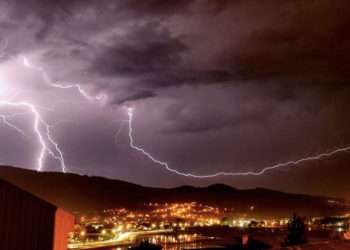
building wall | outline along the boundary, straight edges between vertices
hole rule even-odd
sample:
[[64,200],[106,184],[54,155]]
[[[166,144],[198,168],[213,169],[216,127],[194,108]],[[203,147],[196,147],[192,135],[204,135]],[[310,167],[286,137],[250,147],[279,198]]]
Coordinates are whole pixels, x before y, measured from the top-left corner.
[[0,250],[66,250],[68,232],[74,227],[74,217],[61,209],[57,209],[54,205],[50,204],[19,188],[0,179]]
[[53,250],[67,250],[68,238],[68,234],[73,231],[75,222],[75,220],[74,216],[59,208],[56,210],[55,219],[54,242],[54,245]]

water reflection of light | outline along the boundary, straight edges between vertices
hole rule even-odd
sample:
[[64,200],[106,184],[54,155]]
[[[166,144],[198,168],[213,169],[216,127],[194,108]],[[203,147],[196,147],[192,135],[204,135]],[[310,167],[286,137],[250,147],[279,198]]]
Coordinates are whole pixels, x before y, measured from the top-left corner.
[[149,241],[154,244],[163,244],[176,243],[174,244],[182,243],[186,243],[193,242],[199,239],[198,235],[196,234],[181,234],[177,235],[155,235],[148,238]]
[[[183,233],[181,234],[160,234],[156,235],[144,236],[140,238],[134,242],[133,246],[139,245],[140,242],[147,241],[153,244],[161,245],[163,250],[171,250],[194,249],[200,249],[204,247],[212,246],[213,242],[219,238],[213,237],[203,236],[199,234],[195,233]],[[130,246],[116,247],[107,250],[128,250],[132,245],[128,245]],[[216,243],[213,245],[216,246]]]
[[[202,247],[202,240],[209,239],[206,237],[204,237],[195,233],[193,234],[189,234],[183,233],[185,234],[164,234],[156,235],[145,237],[139,240],[146,241],[148,241],[153,244],[160,245],[163,247],[163,250],[177,250],[186,248],[191,249],[197,249]],[[112,249],[115,250],[119,250],[117,249]]]

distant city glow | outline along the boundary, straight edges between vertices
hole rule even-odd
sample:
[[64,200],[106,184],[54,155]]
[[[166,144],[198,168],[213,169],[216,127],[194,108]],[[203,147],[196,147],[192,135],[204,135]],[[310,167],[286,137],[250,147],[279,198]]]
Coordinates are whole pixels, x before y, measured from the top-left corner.
[[[201,233],[203,228],[217,227],[221,227],[222,230],[255,228],[266,232],[270,232],[274,230],[280,230],[285,231],[292,219],[287,218],[262,218],[258,219],[253,217],[253,211],[248,206],[246,211],[238,211],[233,207],[218,207],[196,202],[176,202],[172,203],[150,202],[144,204],[143,208],[139,210],[131,210],[124,208],[107,209],[101,214],[91,216],[81,215],[77,222],[74,232],[71,233],[69,246],[73,249],[81,247],[96,246],[106,246],[114,244],[119,245],[133,245],[138,237],[148,236],[153,244],[165,244],[169,243],[176,244],[192,242],[199,240],[215,240],[215,237],[204,237]],[[305,219],[304,223],[308,226],[308,231],[324,229],[331,230],[341,233],[348,229],[350,218],[346,215],[342,216],[331,217],[334,219],[328,221],[321,217],[312,217]],[[344,238],[348,237],[348,233],[344,233]]]

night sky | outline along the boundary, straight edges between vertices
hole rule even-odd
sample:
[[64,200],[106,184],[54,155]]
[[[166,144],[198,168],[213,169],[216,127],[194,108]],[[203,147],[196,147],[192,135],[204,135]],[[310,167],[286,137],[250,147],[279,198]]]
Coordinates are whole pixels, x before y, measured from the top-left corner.
[[[219,177],[208,179],[197,179],[179,176],[166,170],[129,146],[126,106],[134,109],[134,142],[161,161],[165,161],[173,168],[187,173],[208,174],[223,171],[257,171],[274,164],[319,154],[350,145],[350,120],[349,116],[350,98],[350,2],[346,0],[333,1],[329,0],[306,1],[290,0],[236,0],[228,1],[180,0],[176,1],[158,0],[129,1],[67,0],[54,1],[34,0],[0,0],[0,100],[25,101],[36,105],[45,121],[50,125],[51,135],[59,144],[70,172],[125,180],[144,185],[168,187],[190,184],[200,186],[215,183],[225,183],[240,188],[266,187],[284,191],[336,196],[350,198],[350,152],[342,152],[325,159],[277,169],[260,176]],[[11,122],[24,131],[25,135],[8,126],[0,118],[0,163],[34,169],[38,152],[38,140],[32,129],[34,117],[23,108],[0,106],[0,114],[6,115]],[[44,70],[52,83],[79,84],[89,96],[103,97],[102,100],[87,100],[75,89],[60,89],[50,86],[45,78]],[[60,171],[59,162],[48,155],[45,159],[44,171]],[[37,69],[29,68],[23,61],[24,56]]]

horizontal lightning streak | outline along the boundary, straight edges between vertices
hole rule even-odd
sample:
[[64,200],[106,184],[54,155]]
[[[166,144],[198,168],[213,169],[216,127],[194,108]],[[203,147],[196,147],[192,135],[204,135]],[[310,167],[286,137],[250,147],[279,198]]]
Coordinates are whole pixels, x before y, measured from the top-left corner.
[[[127,108],[128,121],[128,126],[129,146],[133,149],[141,153],[155,163],[164,167],[168,171],[182,176],[196,178],[212,178],[222,176],[259,176],[276,169],[289,166],[296,166],[305,162],[321,160],[339,153],[350,151],[350,146],[346,147],[338,148],[330,152],[320,154],[299,159],[300,160],[290,161],[269,166],[257,171],[224,172],[224,171],[206,175],[201,175],[183,172],[170,167],[167,162],[161,161],[145,150],[135,144],[133,134],[133,108]],[[34,125],[33,129],[40,143],[40,149],[37,161],[38,166],[36,170],[41,171],[46,153],[50,154],[53,158],[60,161],[61,167],[63,172],[66,172],[66,168],[64,156],[57,142],[52,138],[51,133],[50,126],[42,119],[41,115],[36,106],[30,103],[24,102],[8,102],[0,101],[0,106],[25,107],[33,114],[34,120]],[[30,69],[37,71],[41,74],[43,79],[50,87],[62,89],[75,89],[79,92],[81,96],[90,101],[95,100],[100,101],[106,97],[105,95],[95,96],[91,96],[82,88],[80,84],[72,84],[68,83],[64,84],[52,82],[44,68],[33,65],[26,57],[22,56],[24,66]],[[0,115],[0,119],[8,126],[23,134],[24,132],[7,120],[8,116]],[[4,42],[4,46],[0,46],[0,57],[5,56],[4,51],[8,45]],[[122,129],[122,124],[114,136],[116,141]],[[53,152],[48,145],[48,143],[54,148],[58,155]],[[42,126],[45,131],[44,136],[40,130]]]
[[133,135],[133,109],[128,107],[127,111],[128,117],[129,133],[129,137],[130,147],[140,152],[150,159],[153,162],[162,166],[167,170],[171,172],[185,177],[200,178],[212,178],[222,176],[258,176],[262,175],[267,172],[273,170],[280,168],[294,165],[295,166],[305,162],[320,160],[327,157],[330,157],[338,153],[350,151],[350,146],[348,147],[339,148],[327,153],[323,153],[313,156],[302,158],[298,160],[285,162],[284,163],[280,163],[266,167],[261,170],[255,171],[228,172],[224,172],[224,171],[206,175],[200,175],[189,173],[184,172],[171,168],[167,162],[161,161],[157,159],[152,155],[139,146],[135,145]]

